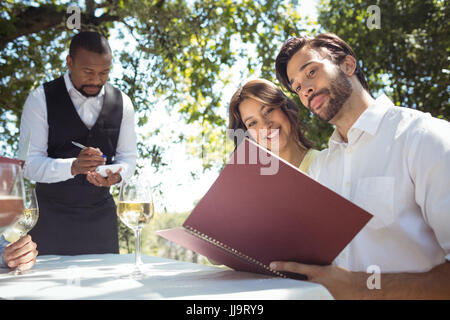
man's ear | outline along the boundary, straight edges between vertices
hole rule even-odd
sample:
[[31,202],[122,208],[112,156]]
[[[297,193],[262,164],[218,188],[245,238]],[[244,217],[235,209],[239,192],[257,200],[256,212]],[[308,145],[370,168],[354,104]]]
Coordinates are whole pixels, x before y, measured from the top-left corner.
[[350,77],[354,75],[356,70],[357,65],[357,61],[356,60],[353,56],[349,55],[347,55],[341,63],[340,66],[341,70],[348,76]]
[[67,66],[70,72],[72,72],[73,66],[73,60],[71,56],[69,55],[68,54],[66,58]]

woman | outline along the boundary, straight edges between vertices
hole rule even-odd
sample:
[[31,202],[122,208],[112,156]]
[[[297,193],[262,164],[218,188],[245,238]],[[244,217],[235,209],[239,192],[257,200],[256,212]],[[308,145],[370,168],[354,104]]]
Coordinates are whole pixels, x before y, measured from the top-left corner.
[[[298,114],[299,110],[296,104],[283,93],[276,85],[269,81],[264,79],[255,79],[248,82],[234,93],[229,105],[229,128],[234,132],[239,129],[249,132],[251,138],[261,145],[274,152],[272,146],[276,148],[275,143],[277,143],[278,155],[285,160],[301,170],[302,172],[307,173],[310,165],[318,153],[318,151],[312,148],[312,144],[304,135],[302,131],[304,125],[299,121]],[[242,141],[237,141],[238,135],[232,135],[236,147]],[[208,259],[212,264],[216,265],[221,264],[212,259]]]
[[[279,156],[301,170],[302,172],[307,173],[310,165],[318,153],[317,150],[312,149],[312,144],[304,135],[302,131],[303,125],[298,118],[298,114],[299,110],[296,104],[283,93],[276,85],[269,81],[264,79],[257,79],[249,81],[235,92],[230,102],[229,109],[229,128],[234,130],[241,129],[249,132],[251,137],[259,144],[271,150],[276,148],[276,142],[278,145],[278,152]],[[240,142],[234,139],[235,146]]]

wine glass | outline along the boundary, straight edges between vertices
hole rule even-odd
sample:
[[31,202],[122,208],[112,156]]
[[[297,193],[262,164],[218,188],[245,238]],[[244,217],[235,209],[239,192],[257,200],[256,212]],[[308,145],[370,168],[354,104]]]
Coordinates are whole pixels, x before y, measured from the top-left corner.
[[[25,194],[24,207],[23,211],[18,220],[3,233],[6,240],[12,243],[15,242],[32,230],[36,224],[39,216],[39,209],[35,189],[31,188],[26,190]],[[17,268],[11,272],[17,275],[21,273],[20,269]]]
[[18,164],[10,163],[0,162],[0,235],[10,226],[15,223],[23,212],[24,204],[24,185],[22,169]]
[[118,215],[121,220],[125,225],[133,230],[135,235],[135,267],[131,274],[124,276],[139,280],[145,276],[142,270],[142,265],[140,249],[140,237],[142,228],[154,217],[154,206],[150,183],[149,183],[147,178],[135,176],[128,180],[123,182],[120,188],[119,196]]
[[9,227],[3,234],[6,240],[10,242],[14,242],[18,240],[22,237],[26,235],[36,225],[39,215],[39,211],[37,199],[34,187],[33,189],[29,189],[25,191],[24,209],[18,220],[15,224]]

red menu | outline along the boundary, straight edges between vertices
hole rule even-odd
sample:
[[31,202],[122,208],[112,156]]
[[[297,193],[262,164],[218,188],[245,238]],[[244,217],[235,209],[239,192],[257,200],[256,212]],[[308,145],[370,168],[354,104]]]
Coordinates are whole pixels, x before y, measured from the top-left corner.
[[263,148],[249,139],[245,139],[237,148],[215,182],[187,218],[182,227],[158,231],[157,234],[184,247],[236,270],[295,278],[303,278],[297,275],[281,273],[270,269],[269,264],[273,261],[294,261],[302,263],[318,265],[329,265],[366,224],[371,219],[372,215],[311,178],[273,153]]
[[26,161],[10,158],[2,156],[0,156],[0,163],[12,163],[20,165],[22,167],[24,166],[25,162]]

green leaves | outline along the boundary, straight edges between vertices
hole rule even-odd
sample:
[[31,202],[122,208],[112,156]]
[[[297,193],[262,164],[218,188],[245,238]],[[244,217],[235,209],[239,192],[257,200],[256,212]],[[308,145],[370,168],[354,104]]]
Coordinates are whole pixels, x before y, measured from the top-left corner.
[[381,14],[381,29],[370,29],[365,25],[369,14],[366,10],[374,1],[337,1],[333,0],[321,6],[319,21],[324,30],[336,33],[350,44],[361,61],[365,73],[373,93],[383,90],[393,99],[395,104],[418,109],[430,113],[434,116],[450,120],[449,93],[449,75],[441,71],[449,66],[448,56],[450,49],[450,32],[448,27],[449,11],[444,1],[425,0],[393,1],[384,1],[378,2]]
[[[226,111],[228,102],[235,89],[250,75],[263,77],[275,82],[274,59],[282,43],[288,38],[308,29],[315,31],[316,22],[304,19],[297,1],[271,0],[259,0],[193,1],[173,0],[159,1],[155,0],[139,1],[134,0],[106,1],[88,1],[88,8],[82,8],[82,25],[87,29],[101,30],[110,36],[115,58],[114,75],[110,80],[131,98],[136,109],[136,122],[139,127],[144,127],[155,121],[154,114],[165,108],[167,112],[177,109],[185,123],[197,126],[202,138],[183,134],[183,140],[189,142],[191,153],[197,155],[217,152],[224,140],[217,133],[224,133],[228,122]],[[3,128],[10,122],[18,128],[22,108],[27,95],[39,85],[64,73],[68,44],[75,31],[65,29],[65,24],[48,26],[41,25],[39,31],[9,40],[6,46],[0,53],[0,101],[2,112],[0,119]],[[0,24],[5,25],[1,32],[6,32],[17,24],[29,7],[27,3],[12,0],[2,10]],[[165,165],[163,146],[147,147],[145,141],[158,133],[149,131],[139,144],[140,158],[153,159],[152,165],[158,168]],[[330,129],[316,121],[304,110],[301,115],[304,122],[310,126],[310,136],[320,146],[324,146]],[[18,131],[8,130],[2,137],[12,148],[8,151],[11,155],[17,148]],[[59,1],[45,1],[45,8],[50,12],[60,12],[66,7]],[[205,168],[220,167],[213,158],[204,163]],[[167,143],[180,143],[179,138],[175,137]],[[96,20],[87,14],[87,10],[96,14]],[[102,20],[97,17],[109,16]],[[0,38],[7,39],[0,33]]]

